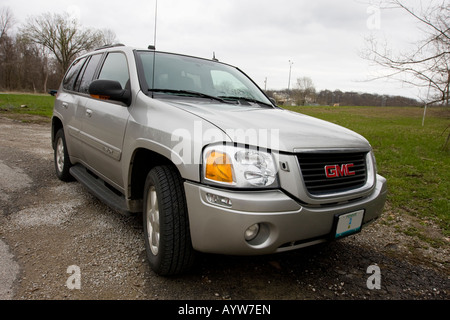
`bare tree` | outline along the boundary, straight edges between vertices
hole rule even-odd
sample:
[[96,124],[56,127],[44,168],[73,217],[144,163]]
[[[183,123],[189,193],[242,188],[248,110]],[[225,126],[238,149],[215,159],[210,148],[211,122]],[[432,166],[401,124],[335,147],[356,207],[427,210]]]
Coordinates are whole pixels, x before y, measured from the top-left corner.
[[101,46],[117,42],[115,33],[108,29],[97,30],[81,28],[77,21],[70,18],[68,14],[59,15],[53,14],[47,14],[29,19],[27,24],[21,26],[19,33],[13,33],[13,28],[16,22],[10,9],[6,7],[0,7],[0,90],[46,92],[49,87],[55,88],[59,85],[62,75],[72,61],[80,54],[97,46]]
[[8,33],[10,29],[15,22],[14,18],[12,13],[8,7],[5,7],[0,9],[0,39],[4,38]]
[[302,78],[297,78],[296,87],[293,94],[295,98],[298,105],[305,105],[305,104],[313,102],[315,95],[316,92],[314,84],[311,78],[309,77],[300,77]]
[[17,53],[15,47],[15,42],[13,38],[9,34],[11,29],[15,22],[13,15],[9,8],[5,7],[0,9],[0,88],[10,90],[15,86],[15,67],[17,60]]
[[30,18],[26,24],[21,28],[22,36],[32,42],[41,45],[50,51],[55,57],[60,67],[60,72],[63,73],[77,56],[84,52],[92,49],[102,43],[103,37],[101,32],[91,29],[82,29],[76,19],[71,19],[68,13],[58,14],[45,13],[39,16]]
[[114,31],[110,29],[104,29],[100,30],[100,44],[106,46],[104,45],[109,45],[117,43],[118,41],[116,37],[116,35]]
[[[412,52],[404,52],[394,55],[389,47],[385,45],[380,46],[376,39],[372,37],[367,39],[368,47],[363,57],[390,71],[381,77],[400,79],[405,82],[420,88],[424,88],[427,92],[425,100],[426,104],[438,103],[449,104],[450,65],[450,3],[446,0],[442,0],[438,3],[434,1],[428,3],[428,7],[417,11],[398,0],[389,0],[383,3],[382,7],[386,9],[391,8],[400,9],[413,18],[420,24],[423,35],[422,41],[418,42],[417,46]],[[431,96],[427,93],[431,92]]]

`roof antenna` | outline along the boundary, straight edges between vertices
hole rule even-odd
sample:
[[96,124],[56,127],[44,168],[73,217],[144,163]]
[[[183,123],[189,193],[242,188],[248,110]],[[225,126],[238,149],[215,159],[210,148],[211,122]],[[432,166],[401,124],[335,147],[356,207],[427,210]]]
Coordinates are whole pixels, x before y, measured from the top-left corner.
[[[158,0],[156,0],[155,7],[155,13],[154,32],[154,45],[149,47],[150,50],[156,50],[156,46],[157,22],[157,16]],[[151,83],[152,89],[154,89],[155,73],[155,66],[156,52],[154,52],[153,55],[153,62],[152,81],[152,85]],[[152,91],[152,98],[154,98],[154,91]]]
[[156,0],[155,7],[155,14],[154,31],[154,45],[153,45],[156,50],[156,45],[157,29],[157,18],[158,4],[158,0]]
[[215,52],[213,52],[213,56],[212,60],[218,62],[219,61],[215,56]]

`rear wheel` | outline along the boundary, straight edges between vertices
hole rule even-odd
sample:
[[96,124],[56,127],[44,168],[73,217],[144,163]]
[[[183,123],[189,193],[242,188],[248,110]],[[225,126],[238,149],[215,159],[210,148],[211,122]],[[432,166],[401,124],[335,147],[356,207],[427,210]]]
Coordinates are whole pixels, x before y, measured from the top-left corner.
[[177,170],[170,166],[159,166],[152,169],[147,176],[144,191],[144,208],[143,217],[146,251],[150,266],[157,273],[161,275],[171,275],[181,273],[188,269],[193,264],[194,256],[194,252],[191,242],[187,209],[182,180]]
[[63,129],[59,129],[55,136],[54,155],[55,170],[58,178],[63,181],[71,181],[72,177],[69,172],[71,165],[67,149],[64,133]]

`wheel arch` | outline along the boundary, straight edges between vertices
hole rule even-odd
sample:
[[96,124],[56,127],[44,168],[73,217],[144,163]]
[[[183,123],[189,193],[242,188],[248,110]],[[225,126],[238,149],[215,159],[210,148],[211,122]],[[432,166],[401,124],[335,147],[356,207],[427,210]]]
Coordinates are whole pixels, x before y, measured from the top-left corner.
[[143,198],[144,189],[146,178],[151,169],[157,166],[163,165],[167,165],[172,166],[180,175],[180,173],[176,165],[170,160],[164,156],[158,153],[145,148],[137,148],[134,152],[130,162],[128,180],[128,191],[129,199],[134,200],[142,200]]
[[51,136],[52,146],[54,149],[55,141],[55,137],[57,132],[61,129],[63,129],[63,124],[61,120],[59,118],[54,116],[52,119]]

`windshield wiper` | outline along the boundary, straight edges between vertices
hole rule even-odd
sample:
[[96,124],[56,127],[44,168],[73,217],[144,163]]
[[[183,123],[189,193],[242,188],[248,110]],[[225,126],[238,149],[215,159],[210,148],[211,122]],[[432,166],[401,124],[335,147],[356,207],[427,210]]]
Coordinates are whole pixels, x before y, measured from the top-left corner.
[[228,99],[240,101],[241,100],[248,102],[250,102],[262,105],[273,108],[273,105],[269,103],[264,102],[259,100],[247,97],[233,96],[219,96],[219,98],[224,99]]
[[192,96],[206,98],[218,101],[224,103],[230,104],[232,102],[222,99],[222,98],[206,94],[199,92],[187,90],[183,90],[165,89],[148,89],[149,92],[166,93],[172,94],[176,94]]

